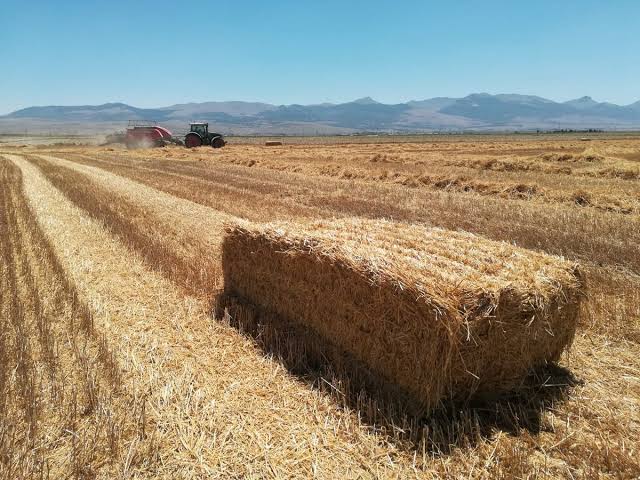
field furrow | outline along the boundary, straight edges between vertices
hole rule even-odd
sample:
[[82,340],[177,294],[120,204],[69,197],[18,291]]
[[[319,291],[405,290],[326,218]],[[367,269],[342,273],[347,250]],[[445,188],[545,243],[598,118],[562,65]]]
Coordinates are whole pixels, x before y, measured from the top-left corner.
[[11,157],[23,171],[27,194],[48,237],[55,240],[54,245],[69,275],[80,285],[83,298],[90,299],[95,321],[117,347],[119,360],[139,391],[147,392],[147,413],[157,428],[154,434],[162,471],[180,476],[212,474],[223,476],[260,476],[267,472],[304,477],[315,472],[327,477],[342,475],[372,477],[382,473],[413,476],[412,459],[361,427],[356,416],[339,408],[330,398],[293,379],[279,363],[264,357],[249,339],[244,338],[233,328],[211,320],[206,303],[184,296],[169,282],[144,266],[138,255],[127,249],[101,226],[72,205],[31,165],[18,157]]
[[[258,180],[244,186],[259,200],[247,203],[238,201],[243,196],[224,195],[225,185],[234,185],[238,167],[233,166],[233,175],[225,174],[225,166],[209,165],[205,170],[217,172],[215,181],[206,181],[206,174],[196,180],[193,166],[182,167],[180,163],[169,174],[151,166],[153,160],[123,159],[117,162],[73,156],[74,160],[90,164],[184,198],[250,218],[296,218],[290,211],[292,201],[297,205],[321,210],[320,217],[355,215],[373,218],[392,218],[400,221],[419,222],[454,230],[464,230],[480,234],[496,240],[506,240],[527,248],[537,249],[574,259],[581,259],[607,265],[620,265],[640,273],[640,219],[612,213],[592,211],[560,205],[537,206],[525,202],[511,201],[508,209],[504,207],[504,201],[485,197],[439,192],[417,192],[407,195],[406,189],[367,181],[322,179],[294,174],[280,174],[279,188],[270,187],[266,191]],[[256,174],[257,167],[243,167],[249,177]],[[299,209],[301,217],[308,217],[314,211]],[[182,170],[181,178],[177,178],[174,173],[178,169]],[[299,186],[302,181],[306,181],[306,187]],[[290,177],[297,177],[297,182],[292,182]]]
[[[640,211],[640,190],[636,181],[640,176],[640,171],[636,163],[624,159],[629,150],[601,146],[584,148],[538,149],[502,149],[497,145],[487,151],[460,150],[396,145],[383,147],[375,145],[311,148],[307,146],[290,146],[268,150],[245,146],[236,148],[215,157],[217,166],[246,166],[266,176],[271,172],[294,172],[316,177],[365,180],[412,189],[453,192],[531,201],[544,204],[562,203],[568,206],[637,215]],[[148,155],[158,165],[181,163],[202,167],[211,159],[204,155],[196,155],[198,161],[176,150],[163,153],[152,152]],[[144,162],[148,158],[129,152],[125,154],[115,151],[103,158],[119,158]]]
[[[287,145],[273,148],[231,144],[220,150],[176,148],[137,150],[85,147],[5,148],[0,155],[0,477],[264,478],[640,478],[640,367],[640,188],[637,181],[637,143],[624,139],[599,142],[479,139],[390,144]],[[332,288],[347,299],[335,318],[355,318],[371,287],[350,305],[348,286],[336,276],[313,283],[314,264],[279,282],[274,265],[290,273],[293,260],[271,259],[267,248],[254,269],[251,247],[235,262],[246,266],[236,285],[257,285],[254,295],[271,298],[274,310],[259,312],[260,299],[236,298],[229,304],[214,303],[231,278],[225,268],[234,254],[230,231],[241,244],[242,232],[268,232],[289,238],[285,226],[300,234],[299,244],[328,258],[341,251],[352,265],[371,265],[374,284],[376,264],[397,275],[402,289],[411,290],[416,277],[435,300],[483,298],[501,288],[517,291],[519,284],[544,285],[533,266],[511,281],[512,260],[489,260],[498,251],[510,251],[511,245],[469,241],[448,231],[425,234],[431,225],[472,233],[577,261],[588,286],[573,347],[560,360],[529,375],[508,395],[441,404],[426,417],[411,418],[368,383],[364,392],[349,355],[335,359],[314,332],[279,322],[274,313],[286,304],[304,311]],[[412,305],[397,313],[391,300],[376,308],[396,318],[408,318]],[[371,337],[372,319],[362,319],[363,343]],[[331,304],[316,320],[330,325]],[[374,362],[388,354],[383,350],[369,355]],[[497,315],[495,325],[505,331],[504,318]],[[471,280],[484,287],[466,291]],[[536,319],[522,316],[528,330]],[[402,334],[380,333],[401,342]],[[271,275],[272,289],[260,290]],[[545,315],[542,296],[536,306]],[[360,343],[355,326],[352,341]]]
[[142,204],[126,198],[121,191],[103,186],[77,170],[33,157],[31,161],[35,163],[48,180],[78,206],[101,223],[124,243],[139,253],[144,260],[151,268],[159,271],[185,289],[187,293],[208,299],[220,286],[221,275],[219,250],[224,222],[233,218],[223,214],[217,215],[213,212],[205,226],[210,230],[208,236],[197,236],[192,233],[192,226],[168,221],[159,222],[156,215]]
[[[130,208],[133,213],[142,204],[148,209],[155,209],[161,219],[171,215],[177,206],[164,210],[158,205],[173,205],[180,202],[177,197],[191,201],[184,203],[181,217],[172,216],[167,225],[183,225],[182,231],[196,234],[196,239],[178,241],[168,248],[168,256],[185,249],[184,245],[196,246],[190,258],[198,258],[197,246],[204,242],[212,248],[208,252],[217,252],[220,244],[220,225],[234,218],[230,215],[224,216],[223,211],[238,213],[249,220],[266,221],[291,218],[284,208],[278,208],[278,199],[245,203],[242,196],[236,197],[221,194],[217,184],[210,184],[203,180],[192,180],[186,175],[178,181],[157,170],[150,174],[147,167],[113,165],[109,162],[95,161],[90,165],[79,164],[51,156],[42,156],[51,163],[86,174],[102,182],[110,190],[125,196],[133,204],[122,211],[132,225],[129,230],[137,228],[138,221],[125,212]],[[563,223],[556,235],[550,228],[541,226],[535,232],[536,238],[557,242],[566,250],[569,240],[574,241],[581,236],[589,237],[592,248],[600,249],[594,257],[604,259],[594,265],[593,257],[584,263],[589,285],[589,328],[601,333],[638,342],[640,338],[640,277],[635,273],[620,271],[614,267],[622,260],[613,253],[623,251],[628,260],[624,263],[634,268],[639,258],[628,258],[629,252],[640,248],[626,233],[630,226],[627,220],[606,232],[600,231],[598,239],[593,232],[577,232],[573,226],[584,226],[562,217],[552,218],[548,224],[555,222]],[[514,240],[513,230],[517,230],[516,238],[525,237],[524,245],[529,247],[533,239],[526,235],[535,227],[530,220],[521,219],[521,223],[514,223],[512,218],[498,230],[492,230],[488,237],[523,244]],[[341,211],[333,210],[328,200],[315,218],[335,218],[343,215],[352,205],[341,201]],[[442,206],[445,226],[456,219],[454,202]],[[455,229],[461,228],[472,221],[472,204],[467,203],[467,208]],[[364,200],[368,196],[376,197],[372,192],[363,193],[355,188],[360,198],[355,200],[375,209],[375,203]],[[74,188],[93,189],[80,180],[67,183]],[[432,207],[407,216],[412,220],[418,220],[423,213],[432,213]],[[553,211],[548,209],[536,213],[542,224]],[[573,251],[565,252],[569,258],[584,259],[585,255]],[[300,221],[307,219],[312,212],[308,211],[303,215],[292,217]],[[543,252],[558,253],[554,247],[540,248]],[[596,223],[598,230],[605,230],[608,224]],[[300,193],[296,203],[303,204],[304,193]],[[166,195],[161,202],[152,201],[159,195]],[[199,208],[196,204],[214,208],[215,210]],[[150,224],[145,230],[152,232],[155,226]],[[195,225],[191,222],[192,218],[202,219]],[[610,319],[606,324],[600,322],[601,317]],[[385,216],[368,213],[365,217]],[[212,282],[202,288],[211,290]],[[578,244],[578,248],[584,251],[585,244]],[[127,185],[125,177],[135,181]],[[290,187],[283,182],[283,191]],[[496,208],[496,213],[500,215],[501,209]],[[616,245],[615,237],[621,238]],[[357,208],[350,213],[359,213]],[[233,184],[234,179],[230,178],[229,183]]]
[[134,410],[141,405],[122,387],[120,369],[115,361],[107,339],[94,330],[91,314],[64,273],[50,245],[44,237],[23,194],[21,172],[11,163],[1,161],[2,204],[0,210],[4,228],[0,234],[2,249],[2,343],[0,369],[0,394],[4,404],[0,412],[0,478],[42,478],[66,476],[89,477],[98,474],[118,475],[123,472],[124,455],[140,433]]

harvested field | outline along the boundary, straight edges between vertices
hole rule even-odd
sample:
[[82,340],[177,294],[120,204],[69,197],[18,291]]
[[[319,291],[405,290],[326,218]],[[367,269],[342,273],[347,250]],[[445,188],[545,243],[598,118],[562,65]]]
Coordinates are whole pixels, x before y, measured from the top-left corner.
[[[192,201],[257,221],[264,219],[264,209],[269,209],[269,218],[282,219],[345,216],[355,215],[372,218],[391,218],[402,221],[419,222],[454,230],[461,229],[499,240],[514,241],[520,246],[544,250],[550,253],[606,264],[622,264],[640,272],[640,217],[586,209],[574,203],[567,205],[557,203],[543,204],[533,201],[477,195],[473,192],[420,191],[375,180],[344,179],[290,172],[221,163],[210,164],[195,160],[137,159],[133,157],[118,159],[118,155],[95,154],[90,156],[67,153],[65,158],[104,169]],[[580,226],[569,233],[567,224]],[[248,200],[238,205],[237,197]]]
[[[130,151],[115,148],[70,146],[0,147],[2,282],[0,477],[278,478],[639,478],[640,398],[640,181],[637,176],[640,136],[596,135],[588,144],[570,136],[465,136],[398,143],[359,139],[354,144],[289,141],[275,148],[232,140],[223,150],[177,148]],[[450,322],[439,322],[425,314],[440,336],[466,333],[477,342],[467,352],[457,343],[424,338],[421,344],[450,346],[441,356],[415,355],[416,335],[376,337],[368,328],[385,306],[415,307],[428,298]],[[382,358],[377,373],[423,400],[441,398],[426,390],[424,368],[390,367],[409,358],[444,366],[439,384],[448,400],[425,417],[410,417],[385,394],[351,368],[361,361],[368,367]],[[333,326],[319,336],[296,327],[316,320]],[[404,289],[383,288],[380,299],[371,295],[376,279]],[[226,298],[227,313],[214,310],[224,288],[236,298]],[[358,303],[340,283],[363,291]],[[485,345],[496,346],[483,358],[474,353]],[[418,318],[392,310],[388,318]],[[468,396],[474,390],[502,395]],[[396,333],[422,331],[403,326]],[[450,379],[466,378],[457,386]]]
[[143,395],[125,385],[125,376],[104,330],[95,328],[92,312],[81,298],[73,281],[69,278],[39,226],[22,190],[20,169],[4,160],[0,165],[0,176],[2,183],[2,203],[0,207],[2,259],[0,264],[2,294],[0,298],[2,315],[0,375],[0,447],[2,451],[0,474],[1,478],[58,478],[62,477],[91,478],[99,471],[106,475],[126,474],[154,452],[153,439],[147,438],[144,432],[149,425],[144,417],[145,400]]

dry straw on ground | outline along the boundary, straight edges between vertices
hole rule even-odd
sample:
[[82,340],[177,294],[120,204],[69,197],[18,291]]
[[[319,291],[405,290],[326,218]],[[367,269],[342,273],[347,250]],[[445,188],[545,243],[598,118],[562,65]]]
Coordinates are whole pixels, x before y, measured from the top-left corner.
[[[100,478],[116,467],[114,477],[186,478],[205,477],[238,478],[640,478],[638,455],[640,388],[638,373],[640,319],[639,236],[637,211],[638,181],[617,176],[639,164],[638,136],[607,136],[591,144],[604,159],[577,159],[586,146],[563,135],[547,139],[538,136],[478,137],[439,136],[443,142],[355,145],[302,145],[270,148],[232,143],[220,151],[171,148],[139,151],[53,146],[45,149],[0,147],[23,169],[25,192],[53,248],[91,310],[97,340],[106,338],[121,367],[124,402],[110,402],[116,422],[133,420],[131,432],[120,437],[120,453],[97,471]],[[588,279],[588,318],[581,322],[570,356],[562,359],[560,368],[542,369],[514,393],[497,400],[450,405],[427,418],[407,425],[400,412],[388,417],[365,397],[347,398],[359,387],[334,376],[336,363],[305,366],[306,349],[281,352],[272,343],[295,329],[281,323],[269,330],[266,315],[245,315],[261,322],[253,332],[234,319],[243,335],[208,316],[207,303],[184,300],[185,272],[193,268],[192,254],[215,264],[213,246],[222,242],[223,212],[257,222],[295,219],[300,222],[356,215],[430,225],[471,232],[579,261]],[[430,185],[414,188],[403,177],[446,176],[451,169],[451,178],[478,177],[478,185],[536,185],[538,194],[524,199],[461,190],[454,185],[438,192]],[[55,318],[53,282],[43,278],[41,303]],[[82,212],[64,201],[37,171],[45,174],[66,196],[81,183],[83,194],[72,197]],[[141,432],[136,411],[121,413],[129,398],[146,398]],[[60,376],[61,384],[82,393],[85,375]],[[45,155],[54,172],[15,157]],[[92,442],[87,450],[102,466],[101,442]],[[54,350],[65,363],[75,350],[60,348]],[[81,355],[79,365],[96,365],[93,354]],[[30,312],[33,295],[21,295],[18,300]],[[8,328],[4,338],[29,338]],[[11,452],[11,436],[4,435],[3,452]],[[42,265],[30,252],[24,264]],[[38,448],[36,459],[57,454]],[[36,330],[31,344],[38,349],[40,335]],[[343,166],[335,178],[330,163]],[[167,249],[179,255],[171,259],[162,256]],[[145,234],[143,243],[127,231]],[[575,203],[584,191],[589,202]],[[578,161],[561,160],[568,152]],[[92,426],[94,413],[83,419]],[[614,176],[601,176],[605,167]],[[560,155],[544,161],[546,153]]]
[[492,394],[516,387],[532,368],[556,360],[573,339],[583,294],[580,275],[575,266],[558,258],[532,252],[467,234],[392,222],[351,219],[342,221],[318,222],[302,226],[291,223],[270,224],[263,228],[249,225],[229,225],[223,247],[223,267],[225,278],[225,297],[243,299],[292,323],[301,322],[332,344],[365,364],[387,384],[396,385],[419,411],[432,409],[446,397],[467,398],[474,393]]

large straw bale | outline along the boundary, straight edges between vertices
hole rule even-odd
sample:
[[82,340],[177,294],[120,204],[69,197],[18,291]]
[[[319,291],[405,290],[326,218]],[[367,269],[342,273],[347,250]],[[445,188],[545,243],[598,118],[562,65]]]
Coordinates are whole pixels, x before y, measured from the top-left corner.
[[470,234],[395,222],[350,219],[306,224],[281,223],[258,226],[246,224],[228,226],[223,244],[223,265],[226,296],[246,301],[286,321],[307,327],[338,349],[362,363],[382,380],[409,394],[421,411],[430,410],[445,398],[465,399],[474,394],[495,394],[516,387],[531,369],[559,358],[574,336],[582,293],[582,281],[576,266],[559,258],[530,251]]

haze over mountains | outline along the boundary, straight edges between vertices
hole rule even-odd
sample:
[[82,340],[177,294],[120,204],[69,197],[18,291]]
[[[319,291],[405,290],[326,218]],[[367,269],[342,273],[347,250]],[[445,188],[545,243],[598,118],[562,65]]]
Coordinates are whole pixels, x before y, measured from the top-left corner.
[[482,93],[459,98],[440,97],[397,104],[382,104],[368,97],[340,104],[296,105],[274,105],[263,103],[235,101],[179,104],[160,108],[138,108],[122,103],[110,103],[94,106],[46,106],[25,108],[0,117],[0,132],[12,132],[50,130],[61,131],[72,130],[77,132],[113,130],[125,126],[128,120],[154,120],[173,128],[184,128],[189,121],[196,120],[209,121],[217,129],[230,133],[281,133],[285,134],[348,133],[361,131],[416,132],[473,130],[480,131],[554,129],[640,129],[640,101],[624,106],[596,101],[587,96],[561,103],[536,96],[509,94],[493,95]]

